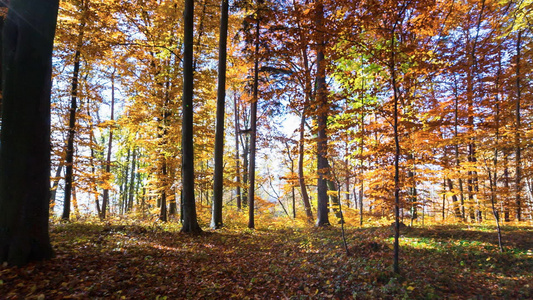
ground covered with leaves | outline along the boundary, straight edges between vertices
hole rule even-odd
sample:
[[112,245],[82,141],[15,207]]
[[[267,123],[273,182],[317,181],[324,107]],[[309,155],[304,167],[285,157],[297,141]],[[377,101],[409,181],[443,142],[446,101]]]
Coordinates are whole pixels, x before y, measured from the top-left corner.
[[31,264],[23,268],[0,266],[0,299],[286,299],[391,299],[494,298],[519,299],[533,298],[533,226],[507,226],[503,228],[505,252],[499,253],[494,226],[440,225],[408,228],[401,234],[400,275],[392,274],[392,232],[390,226],[375,225],[361,228],[348,226],[346,234],[350,255],[345,254],[339,226],[322,229],[284,219],[271,221],[270,225],[254,230],[244,229],[244,224],[234,223],[221,230],[205,232],[197,236],[179,233],[179,224],[163,224],[78,222],[51,225],[51,236],[56,255],[52,260]]

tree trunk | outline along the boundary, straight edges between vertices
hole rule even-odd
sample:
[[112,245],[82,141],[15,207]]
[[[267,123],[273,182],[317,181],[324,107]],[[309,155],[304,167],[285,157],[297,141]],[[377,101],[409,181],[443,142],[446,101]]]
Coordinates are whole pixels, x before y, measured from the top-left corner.
[[135,146],[132,151],[131,174],[129,187],[128,196],[128,204],[125,211],[129,212],[132,210],[134,201],[135,189],[135,179],[137,159],[137,152]]
[[182,126],[182,188],[183,222],[181,232],[190,233],[198,233],[202,231],[198,223],[197,218],[194,190],[194,161],[193,138],[193,91],[194,87],[193,52],[194,9],[194,0],[185,0],[184,17],[184,42],[183,65],[183,90],[182,109],[183,113]]
[[522,210],[521,195],[522,186],[521,181],[521,139],[520,135],[521,125],[521,112],[520,114],[521,106],[520,102],[521,100],[520,62],[521,50],[521,41],[522,31],[519,31],[518,34],[516,48],[517,53],[516,56],[516,106],[515,133],[515,191],[516,217],[516,221],[521,221]]
[[126,159],[123,169],[122,181],[121,184],[119,196],[121,200],[120,199],[121,214],[125,214],[127,212],[128,200],[128,196],[129,188],[128,190],[129,168],[129,163],[131,154],[131,150],[128,146],[127,152]]
[[305,103],[302,109],[302,113],[300,125],[299,140],[299,148],[298,171],[298,176],[299,184],[301,191],[302,195],[302,199],[307,219],[312,221],[313,216],[310,202],[305,181],[304,172],[304,146],[305,138],[304,140],[305,123],[305,119],[306,105]]
[[[108,141],[107,154],[105,166],[106,173],[108,174],[110,173],[111,161],[112,146],[113,138],[113,127],[110,127],[109,132],[109,136]],[[104,220],[106,218],[106,214],[109,200],[109,189],[103,189],[103,195],[101,211],[100,219]],[[115,69],[111,75],[111,110],[110,115],[111,113],[110,120],[113,121],[114,119],[114,110],[115,94],[114,79],[114,75]]]
[[[3,31],[5,19],[4,15],[3,17],[0,17],[0,118],[1,118],[2,106],[2,90],[3,86],[2,82],[3,75],[1,69],[2,71],[3,51],[3,39],[1,35]],[[6,2],[6,1],[0,1],[0,9],[8,8],[6,7],[8,6]],[[0,120],[1,123],[1,119]]]
[[243,200],[242,205],[245,209],[248,205],[248,186],[249,182],[248,178],[249,174],[248,170],[249,168],[249,158],[250,150],[249,152],[250,146],[249,135],[245,133],[245,136],[243,144],[243,168],[241,169],[245,170],[242,175],[242,180],[244,188],[242,191],[243,192],[242,199],[246,199],[247,200]]
[[[324,56],[325,37],[323,32],[318,33],[317,54],[317,73],[316,82],[317,86],[316,90],[317,98],[317,124],[318,128],[317,145],[317,173],[318,177],[317,188],[317,226],[326,226],[330,225],[328,214],[328,197],[327,193],[328,189],[327,185],[328,165],[327,157],[328,151],[327,121],[328,115],[328,110],[326,80],[326,74]],[[323,2],[318,2],[317,7],[316,15],[317,29],[322,30],[324,20],[324,11]]]
[[50,98],[51,88],[52,52],[58,8],[58,0],[37,0],[33,1],[11,0],[3,31],[3,49],[2,82],[3,92],[0,161],[0,261],[13,265],[22,266],[33,260],[43,260],[53,256],[48,230],[50,187]]
[[[95,204],[98,216],[101,217],[101,210],[99,201],[99,197],[98,190],[96,182],[92,181],[91,184],[92,189],[95,199]],[[95,151],[93,147],[92,146],[90,150],[91,154],[90,159],[91,170],[91,174],[95,177],[96,171],[95,160],[97,159],[96,156]],[[94,136],[94,133],[92,129],[90,132],[90,137],[91,143],[97,146],[97,142]],[[88,115],[90,115],[89,112]]]
[[407,178],[408,176],[410,186],[409,187],[409,201],[411,206],[410,209],[411,218],[410,221],[411,227],[412,225],[414,220],[418,218],[417,213],[418,215],[417,208],[417,193],[415,173],[415,161],[414,156],[411,152],[410,154],[409,152],[407,160],[411,162],[411,166],[408,171]]
[[221,6],[219,52],[218,79],[217,101],[216,122],[215,151],[214,156],[215,163],[214,168],[214,182],[213,209],[212,213],[211,228],[218,229],[223,226],[222,209],[223,205],[223,173],[224,137],[225,104],[226,90],[226,67],[227,45],[228,19],[228,0],[221,0]]
[[241,177],[239,143],[239,133],[240,129],[239,122],[239,111],[237,97],[238,96],[234,95],[234,102],[235,116],[234,120],[235,124],[235,144],[236,150],[235,149],[236,172],[236,194],[237,200],[236,198],[237,209],[240,211],[242,208],[241,201],[242,203],[241,186]]
[[255,208],[255,176],[256,154],[257,123],[257,107],[259,98],[258,96],[259,74],[259,44],[260,22],[259,17],[256,16],[255,48],[254,59],[254,72],[253,93],[253,97],[251,105],[250,135],[250,155],[249,176],[248,199],[248,213],[249,219],[248,224],[248,228],[255,228],[254,212]]
[[165,154],[162,154],[162,164],[161,168],[162,176],[162,181],[160,204],[160,213],[159,220],[163,222],[167,222],[167,192],[168,184],[167,163]]
[[400,195],[399,172],[400,148],[398,126],[398,110],[399,100],[398,89],[396,80],[395,57],[395,33],[392,29],[391,48],[390,68],[391,82],[393,93],[393,99],[394,105],[393,110],[393,118],[394,140],[395,145],[394,166],[394,197],[395,201],[394,210],[395,221],[394,240],[394,247],[393,269],[394,273],[399,273],[399,246],[400,224],[400,218],[399,214],[400,206]]
[[[308,106],[312,96],[311,70],[309,64],[308,51],[308,42],[305,34],[300,34],[301,48],[304,71],[304,81],[305,79],[304,88],[304,102],[301,109],[301,117],[299,131],[299,141],[298,175],[298,181],[302,196],[306,216],[309,222],[312,222],[313,215],[304,175],[304,164],[305,154],[304,150],[305,136],[305,126],[307,114],[307,106]],[[304,32],[299,23],[297,25],[300,32]]]
[[78,91],[79,71],[81,60],[81,49],[83,45],[84,32],[85,28],[85,19],[83,16],[79,27],[78,38],[74,60],[74,67],[71,85],[71,99],[69,115],[69,127],[66,152],[66,159],[65,163],[66,167],[65,178],[65,182],[64,199],[62,217],[63,220],[69,220],[70,214],[70,208],[73,184],[73,171],[74,149],[74,142],[76,131],[76,123],[77,105]]
[[[455,168],[459,169],[460,164],[459,157],[459,142],[458,144],[457,139],[459,132],[458,128],[459,126],[459,94],[457,80],[454,76],[454,84],[453,88],[454,98],[454,123],[453,128],[454,145],[453,145],[455,157]],[[457,170],[459,177],[458,182],[459,180],[459,191],[460,201],[461,209],[460,207],[462,221],[466,220],[465,209],[465,205],[463,189],[463,181],[460,176],[460,172],[461,171]]]

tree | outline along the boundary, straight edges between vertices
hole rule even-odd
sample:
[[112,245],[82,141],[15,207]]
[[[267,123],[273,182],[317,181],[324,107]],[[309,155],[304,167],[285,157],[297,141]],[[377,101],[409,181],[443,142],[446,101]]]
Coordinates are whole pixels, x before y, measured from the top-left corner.
[[3,58],[2,81],[3,99],[0,159],[0,261],[6,261],[12,265],[23,265],[33,260],[49,259],[53,254],[49,237],[48,228],[50,189],[50,108],[52,52],[59,2],[58,0],[12,0],[9,5],[9,9],[3,33]]
[[328,106],[326,80],[326,63],[324,59],[325,38],[323,30],[324,26],[324,7],[323,2],[319,1],[316,8],[317,42],[317,57],[316,61],[317,67],[316,79],[317,125],[318,129],[317,140],[317,172],[318,176],[317,191],[317,217],[316,226],[325,226],[330,225],[328,217],[328,194],[327,177],[329,173],[328,162],[328,143],[327,128]]
[[[113,139],[113,129],[114,128],[110,127],[109,135],[108,139],[105,166],[106,173],[109,174],[111,166],[111,158]],[[114,120],[114,114],[115,92],[115,70],[111,75],[111,112],[110,119],[112,123]],[[109,199],[109,187],[105,187],[103,193],[102,206],[101,211],[100,218],[105,220]]]
[[194,19],[194,0],[185,0],[184,19],[184,42],[183,65],[183,88],[182,109],[183,113],[182,130],[182,187],[183,225],[181,231],[188,233],[198,233],[202,231],[197,221],[196,206],[194,192],[194,163],[193,140],[193,77],[194,73],[193,64],[193,41]]
[[216,134],[215,139],[215,158],[213,208],[211,224],[211,227],[217,229],[223,226],[222,214],[223,194],[223,165],[224,143],[224,126],[225,112],[226,80],[226,67],[227,45],[228,17],[228,0],[221,0],[221,6],[219,52],[218,81],[217,100]]
[[74,142],[76,131],[76,118],[78,106],[77,104],[78,98],[78,88],[81,58],[81,52],[84,40],[85,27],[86,23],[85,16],[88,4],[88,0],[87,2],[82,1],[81,6],[81,18],[78,30],[78,37],[74,58],[74,66],[71,84],[71,90],[70,94],[71,96],[69,116],[69,128],[67,142],[65,163],[66,167],[65,182],[65,188],[63,208],[62,219],[65,220],[69,220],[70,214],[71,199],[74,179],[73,173],[74,165],[73,167],[74,155]]

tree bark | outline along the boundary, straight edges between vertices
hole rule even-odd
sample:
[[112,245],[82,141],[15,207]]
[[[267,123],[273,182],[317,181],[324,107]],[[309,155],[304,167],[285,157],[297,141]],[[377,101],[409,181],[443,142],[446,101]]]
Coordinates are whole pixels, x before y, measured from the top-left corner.
[[227,46],[228,18],[228,0],[221,0],[221,7],[219,49],[218,81],[217,98],[215,147],[214,160],[215,160],[214,171],[213,208],[212,213],[211,228],[218,229],[223,226],[222,207],[223,209],[223,173],[224,137],[225,104],[226,90],[226,68]]
[[258,16],[256,16],[255,39],[254,72],[253,93],[253,97],[251,105],[250,136],[250,152],[249,175],[248,200],[248,228],[255,228],[254,212],[255,208],[255,176],[256,154],[257,123],[257,107],[259,98],[258,96],[259,74],[259,44],[260,24],[260,20]]
[[239,121],[239,111],[237,97],[238,96],[234,95],[234,115],[235,113],[234,119],[235,125],[234,123],[235,129],[235,146],[236,148],[235,153],[236,175],[236,194],[237,200],[236,198],[237,209],[240,211],[242,208],[241,201],[242,203],[241,186],[241,171],[240,162],[239,139],[239,132],[240,128]]
[[[328,197],[327,193],[328,189],[327,185],[328,165],[327,157],[328,151],[327,120],[328,116],[328,109],[326,83],[326,75],[324,55],[325,40],[323,31],[318,34],[317,53],[317,73],[316,78],[317,86],[316,90],[317,96],[317,124],[318,128],[317,143],[317,172],[318,176],[317,189],[317,226],[326,226],[330,225],[328,214]],[[316,16],[317,28],[322,31],[324,20],[324,11],[323,2],[318,2],[317,7]]]
[[300,36],[301,48],[304,71],[304,95],[305,99],[301,111],[301,115],[299,131],[299,141],[298,175],[298,181],[300,188],[306,216],[309,222],[312,222],[313,216],[309,196],[307,191],[307,187],[304,175],[304,164],[305,154],[304,150],[305,138],[305,128],[307,113],[307,107],[312,97],[311,69],[309,65],[308,48],[308,41],[306,35],[303,30],[301,25],[298,22],[297,26],[301,33]]
[[0,262],[21,266],[33,260],[43,260],[54,256],[50,243],[48,228],[50,189],[50,152],[51,148],[50,137],[50,98],[51,88],[52,52],[58,8],[58,0],[37,0],[33,1],[11,0],[9,6],[9,11],[4,25],[3,40],[3,54],[2,79],[3,99],[0,158]]
[[[0,20],[0,118],[1,118],[2,104],[2,92],[3,84],[1,84],[3,81],[2,82],[3,75],[1,69],[2,71],[3,53],[3,39],[1,35],[3,31],[5,21],[5,17],[1,17]],[[0,1],[0,9],[7,9],[8,5],[7,5],[6,1]]]
[[[459,147],[457,139],[458,137],[458,111],[459,99],[457,81],[454,77],[454,136],[454,144],[455,166],[457,169],[460,167],[459,152]],[[464,199],[463,186],[462,180],[459,176],[458,182],[459,186],[460,202],[460,208],[461,220],[464,221],[466,220]],[[461,175],[459,169],[457,172]]]
[[515,193],[516,215],[516,220],[521,221],[522,210],[521,195],[522,186],[521,181],[521,139],[520,135],[521,125],[521,103],[520,105],[521,97],[520,65],[521,47],[521,41],[522,31],[519,31],[518,34],[516,48],[517,53],[516,56],[516,92],[515,131],[515,175]]
[[63,220],[69,220],[70,214],[72,190],[73,188],[73,171],[74,149],[74,142],[76,131],[76,123],[77,105],[78,91],[79,71],[81,60],[81,49],[83,45],[83,41],[85,28],[85,23],[84,10],[82,10],[82,15],[78,34],[78,38],[74,60],[74,67],[71,86],[71,99],[69,115],[69,128],[67,142],[65,167],[66,165],[64,199],[62,217]]
[[182,188],[183,222],[181,232],[190,233],[198,233],[202,231],[198,223],[197,218],[194,189],[194,165],[193,132],[193,88],[194,90],[193,47],[194,13],[194,0],[185,0],[184,17],[184,42],[183,65],[183,90],[182,109],[183,113],[182,126]]
[[135,146],[132,151],[131,174],[129,186],[128,197],[128,204],[125,211],[129,212],[132,210],[134,201],[135,189],[135,179],[137,159],[137,152]]
[[161,168],[162,176],[162,186],[160,202],[160,213],[159,220],[163,222],[167,222],[167,195],[168,181],[167,162],[165,154],[161,154],[162,160],[162,164]]
[[305,127],[305,123],[306,103],[309,101],[306,101],[302,110],[301,123],[300,121],[299,144],[299,148],[298,171],[298,176],[299,184],[301,191],[302,195],[302,199],[307,219],[312,221],[313,216],[310,202],[305,181],[304,172],[304,146],[305,140],[304,135]]
[[[109,135],[107,149],[107,154],[105,166],[106,173],[110,175],[111,159],[112,148],[113,138],[113,127],[110,127],[109,131]],[[102,205],[100,219],[104,220],[106,218],[106,214],[109,200],[109,189],[105,188],[103,191]],[[111,75],[111,112],[110,120],[113,121],[114,119],[114,108],[115,94],[114,79],[114,75],[115,69]]]

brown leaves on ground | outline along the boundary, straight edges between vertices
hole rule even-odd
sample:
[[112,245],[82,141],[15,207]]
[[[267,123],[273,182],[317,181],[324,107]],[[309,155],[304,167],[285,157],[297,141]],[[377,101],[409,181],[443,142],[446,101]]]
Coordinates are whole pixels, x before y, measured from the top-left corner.
[[533,298],[533,255],[532,251],[533,227],[513,227],[503,228],[508,246],[503,254],[498,253],[495,233],[486,227],[446,226],[411,229],[401,240],[401,275],[391,274],[392,254],[392,237],[387,227],[348,228],[347,233],[351,256],[346,258],[338,228],[320,229],[302,227],[287,221],[285,226],[278,225],[253,231],[236,227],[194,236],[181,234],[177,225],[113,225],[78,223],[53,225],[51,234],[56,254],[54,259],[20,268],[1,266],[0,271],[0,299],[172,299],[278,299],[421,298],[470,298],[478,296],[489,298]]

